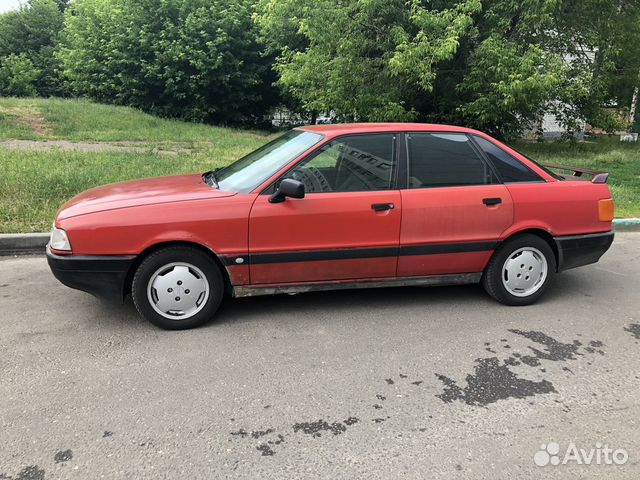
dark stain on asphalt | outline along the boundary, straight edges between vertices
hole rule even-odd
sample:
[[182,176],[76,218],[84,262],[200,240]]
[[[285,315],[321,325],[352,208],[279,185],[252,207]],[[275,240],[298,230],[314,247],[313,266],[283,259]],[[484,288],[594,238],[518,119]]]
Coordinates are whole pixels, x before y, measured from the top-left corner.
[[[349,417],[344,420],[330,423],[322,419],[314,422],[307,422],[295,423],[292,427],[294,433],[300,432],[313,437],[320,437],[323,432],[330,432],[334,435],[338,435],[344,433],[348,427],[354,425],[360,421],[357,417]],[[276,437],[266,441],[257,446],[256,449],[261,452],[262,456],[272,456],[276,454],[275,447],[285,442],[285,435],[278,433]],[[249,432],[242,428],[237,431],[229,433],[232,435],[241,438],[251,438],[258,439],[275,433],[276,429],[270,428],[263,430],[255,430]]]
[[300,431],[305,434],[315,437],[320,437],[323,432],[330,432],[334,435],[338,435],[344,433],[347,427],[358,422],[357,417],[351,417],[344,422],[338,422],[338,421],[330,423],[321,419],[314,422],[304,422],[293,424],[293,431],[296,432]]
[[[257,446],[256,449],[261,452],[261,456],[272,456],[276,454],[275,450],[271,447],[274,446],[279,445],[285,441],[285,437],[279,433],[276,440],[270,440]],[[265,432],[272,433],[273,429],[269,429]],[[256,438],[258,437],[253,437]]]
[[274,432],[274,429],[270,428],[262,431],[253,431],[251,432],[251,436],[256,439]]
[[449,404],[455,400],[460,400],[469,405],[480,406],[485,406],[503,399],[512,398],[524,398],[538,394],[555,392],[553,385],[547,379],[537,382],[525,379],[519,378],[495,357],[478,359],[473,374],[466,377],[467,385],[464,389],[458,386],[456,382],[450,378],[440,374],[435,374],[445,385],[443,392],[436,396]]
[[516,359],[515,357],[511,356],[504,360],[505,365],[512,366],[516,366],[521,365],[521,362]]
[[0,284],[0,288],[4,288],[9,286],[9,284],[2,284],[1,286]]
[[104,438],[113,436],[114,432],[110,431],[104,431],[103,435],[102,437]]
[[375,418],[371,420],[376,423],[381,423],[385,421],[387,419],[383,418]]
[[271,456],[275,455],[275,451],[267,444],[265,443],[256,447],[257,450],[260,451],[262,456]]
[[63,451],[59,451],[54,455],[54,459],[55,463],[63,463],[68,461],[72,459],[73,458],[73,454],[72,450],[68,449]]
[[631,324],[626,327],[624,327],[624,330],[632,334],[636,339],[640,340],[640,324]]
[[399,375],[400,378],[405,379],[409,376],[406,375],[401,373]]
[[510,329],[509,331],[515,334],[520,335],[534,342],[546,346],[546,351],[544,352],[533,347],[529,347],[537,359],[544,360],[558,361],[575,360],[576,355],[582,355],[577,351],[582,344],[579,340],[574,340],[573,343],[562,343],[547,335],[538,331],[524,331],[516,329]]
[[[466,385],[463,389],[456,381],[444,375],[436,373],[436,377],[444,384],[443,392],[436,396],[447,403],[458,400],[472,406],[485,406],[503,399],[512,398],[520,399],[541,394],[548,394],[556,391],[552,383],[548,380],[544,379],[537,381],[521,378],[509,368],[521,365],[532,367],[541,367],[541,361],[561,361],[576,360],[583,355],[581,348],[588,353],[598,353],[604,356],[604,351],[599,348],[605,345],[600,340],[593,340],[584,348],[582,342],[575,340],[571,343],[563,343],[539,331],[525,331],[511,328],[510,333],[522,336],[539,345],[543,345],[545,349],[529,346],[531,353],[525,355],[515,352],[501,362],[497,357],[482,358],[476,359],[473,373],[466,376]],[[539,368],[540,372],[546,373],[546,368]],[[485,341],[485,345],[491,344]],[[505,342],[506,338],[500,341]]]
[[376,398],[382,401],[386,400],[386,397],[380,394],[378,394],[377,393]]
[[340,422],[334,422],[330,423],[324,420],[319,420],[312,422],[301,422],[293,425],[293,431],[296,432],[301,431],[305,434],[314,436],[315,437],[320,437],[323,431],[329,431],[335,435],[341,434],[346,430],[346,426]]
[[390,385],[394,384],[394,382],[391,378],[387,378],[386,380],[385,378],[386,383]]
[[419,381],[410,382],[413,383],[411,384],[418,386],[424,382],[421,380]]
[[382,405],[378,404],[374,404],[373,407],[375,409],[381,409],[383,408]]
[[45,470],[40,468],[36,465],[34,465],[25,467],[22,471],[21,470],[15,478],[15,480],[44,480],[45,476]]

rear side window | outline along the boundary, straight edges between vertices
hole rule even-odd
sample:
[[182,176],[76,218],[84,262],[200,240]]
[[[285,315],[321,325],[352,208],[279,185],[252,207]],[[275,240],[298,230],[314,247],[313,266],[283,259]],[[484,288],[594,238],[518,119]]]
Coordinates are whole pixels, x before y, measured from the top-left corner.
[[472,145],[469,139],[465,134],[448,133],[412,133],[407,136],[409,159],[409,188],[443,187],[450,186],[480,185],[495,183],[491,170]]
[[487,156],[499,174],[503,182],[527,182],[544,181],[538,175],[517,159],[491,142],[479,136],[474,136],[474,138],[480,148]]

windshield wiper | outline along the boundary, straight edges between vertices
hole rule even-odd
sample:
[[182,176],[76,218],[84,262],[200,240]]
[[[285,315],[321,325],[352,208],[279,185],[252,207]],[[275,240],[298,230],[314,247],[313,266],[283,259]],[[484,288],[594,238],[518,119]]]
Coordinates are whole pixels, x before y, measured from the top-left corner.
[[215,177],[215,173],[220,169],[215,169],[204,173],[202,177],[205,182],[206,183],[211,186],[218,188],[218,183],[216,178]]

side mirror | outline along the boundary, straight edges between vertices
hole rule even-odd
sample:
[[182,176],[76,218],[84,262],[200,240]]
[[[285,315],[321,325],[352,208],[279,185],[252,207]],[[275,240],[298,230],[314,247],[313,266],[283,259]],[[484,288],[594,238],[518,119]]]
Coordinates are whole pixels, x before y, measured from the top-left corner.
[[297,198],[304,198],[305,194],[305,189],[304,184],[297,180],[289,178],[284,178],[280,183],[275,193],[269,197],[269,203],[280,203],[284,201],[286,197]]

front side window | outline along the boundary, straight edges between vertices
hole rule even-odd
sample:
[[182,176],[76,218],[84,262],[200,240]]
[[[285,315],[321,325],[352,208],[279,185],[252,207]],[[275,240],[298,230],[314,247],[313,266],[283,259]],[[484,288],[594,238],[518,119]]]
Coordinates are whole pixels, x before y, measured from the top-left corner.
[[319,134],[300,130],[292,130],[267,144],[230,165],[215,172],[215,179],[220,189],[239,193],[248,193],[264,182],[289,163],[322,140],[323,136]]
[[420,188],[473,185],[480,185],[495,183],[495,178],[488,166],[471,144],[470,140],[465,134],[451,133],[411,133],[407,137],[409,160],[409,188]]
[[373,134],[341,137],[322,147],[318,153],[300,163],[292,170],[286,174],[284,178],[292,178],[304,184],[306,193],[364,191],[377,190],[388,190],[393,188],[396,167],[395,142],[395,134]]
[[496,145],[482,137],[478,136],[473,137],[480,148],[487,156],[497,171],[503,182],[528,182],[543,181],[538,175],[517,159]]

